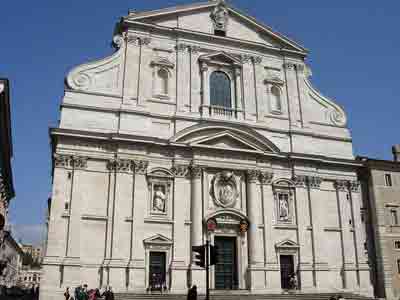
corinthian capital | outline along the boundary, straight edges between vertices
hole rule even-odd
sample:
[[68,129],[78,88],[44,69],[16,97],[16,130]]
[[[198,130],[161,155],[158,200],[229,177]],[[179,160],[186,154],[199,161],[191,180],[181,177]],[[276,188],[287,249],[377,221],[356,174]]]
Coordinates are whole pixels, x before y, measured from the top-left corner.
[[149,162],[148,161],[138,160],[134,160],[133,163],[133,168],[135,173],[138,174],[146,174]]
[[308,179],[308,183],[310,187],[311,188],[315,189],[319,189],[322,182],[323,181],[321,177],[313,176],[309,176]]
[[72,163],[72,156],[68,155],[60,154],[54,154],[54,166],[57,167],[66,168],[71,167]]
[[178,177],[184,178],[188,176],[190,172],[190,167],[187,165],[175,165],[171,168],[171,172],[175,175],[173,176]]
[[87,163],[88,159],[89,158],[85,157],[74,156],[72,159],[72,166],[76,169],[83,169],[87,168]]
[[346,180],[336,180],[334,183],[334,188],[335,186],[336,190],[341,191],[346,191],[348,187],[348,181]]
[[275,175],[271,172],[265,171],[260,171],[259,176],[260,182],[263,184],[271,184],[272,182],[273,176]]
[[129,160],[123,160],[118,159],[114,160],[110,160],[107,164],[107,168],[111,171],[124,172],[128,172],[132,171],[133,167],[133,162]]
[[260,171],[259,170],[251,169],[252,170],[247,170],[247,181],[250,183],[256,183],[259,179],[260,175]]
[[196,165],[192,165],[190,169],[192,178],[196,179],[197,178],[201,178],[202,173],[203,169],[202,167]]
[[350,185],[350,190],[355,193],[358,193],[360,190],[360,182],[358,181],[351,181],[349,187]]

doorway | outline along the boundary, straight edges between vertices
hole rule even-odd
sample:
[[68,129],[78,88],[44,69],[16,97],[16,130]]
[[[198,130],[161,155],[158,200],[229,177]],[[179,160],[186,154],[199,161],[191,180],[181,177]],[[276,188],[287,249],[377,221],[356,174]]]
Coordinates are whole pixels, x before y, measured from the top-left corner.
[[164,252],[150,252],[149,279],[149,286],[150,290],[158,290],[162,291],[166,285],[166,253]]
[[218,261],[215,267],[215,289],[220,289],[231,290],[238,289],[238,283],[237,260],[237,256],[236,237],[215,237],[215,244],[218,248]]
[[280,261],[281,281],[281,287],[286,290],[291,288],[291,283],[290,281],[291,277],[294,273],[294,259],[292,255],[280,255]]

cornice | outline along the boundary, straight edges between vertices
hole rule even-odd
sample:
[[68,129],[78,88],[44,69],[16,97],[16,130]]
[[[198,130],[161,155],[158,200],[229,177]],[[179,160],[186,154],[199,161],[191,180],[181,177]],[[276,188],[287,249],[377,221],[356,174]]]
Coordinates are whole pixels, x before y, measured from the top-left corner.
[[102,112],[125,113],[131,113],[146,116],[165,119],[173,121],[179,120],[198,121],[206,121],[218,123],[226,123],[238,125],[246,125],[251,127],[255,129],[259,129],[266,130],[273,133],[292,134],[317,138],[352,143],[352,138],[333,136],[319,134],[311,132],[305,132],[298,130],[283,130],[271,128],[266,125],[262,125],[252,124],[255,122],[247,122],[230,120],[210,119],[206,119],[199,117],[192,116],[174,115],[173,114],[169,115],[158,114],[147,111],[131,109],[123,108],[104,108],[85,105],[67,103],[63,103],[60,107],[79,109],[86,110],[90,110]]
[[[165,146],[188,148],[186,144],[172,143],[165,139],[155,138],[150,138],[143,136],[138,136],[125,134],[111,133],[102,133],[87,131],[59,128],[50,128],[50,136],[53,138],[61,136],[90,139],[94,139],[111,142],[132,142]],[[358,161],[350,159],[345,159],[315,155],[296,153],[268,153],[266,152],[262,154],[252,154],[255,155],[261,156],[271,159],[289,159],[293,161],[302,161],[335,165],[353,167],[361,167],[363,164]]]

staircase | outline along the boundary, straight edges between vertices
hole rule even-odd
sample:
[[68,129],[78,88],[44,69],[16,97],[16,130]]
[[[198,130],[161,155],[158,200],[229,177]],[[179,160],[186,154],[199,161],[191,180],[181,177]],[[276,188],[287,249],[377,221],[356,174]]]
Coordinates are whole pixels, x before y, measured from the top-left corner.
[[[343,297],[347,300],[373,300],[367,297],[353,294],[345,293],[339,293],[335,294],[331,293],[306,294],[296,293],[271,294],[259,295],[254,295],[247,293],[243,293],[239,294],[228,291],[224,293],[218,292],[219,293],[212,292],[210,296],[210,300],[242,300],[240,299],[249,300],[293,300],[297,299],[304,300],[329,300],[332,296],[336,296],[340,294]],[[162,294],[158,293],[154,294],[149,293],[147,294],[120,293],[115,295],[115,300],[183,300],[187,300],[187,295],[169,294],[168,293]],[[205,299],[205,295],[199,295],[197,300],[201,300]]]

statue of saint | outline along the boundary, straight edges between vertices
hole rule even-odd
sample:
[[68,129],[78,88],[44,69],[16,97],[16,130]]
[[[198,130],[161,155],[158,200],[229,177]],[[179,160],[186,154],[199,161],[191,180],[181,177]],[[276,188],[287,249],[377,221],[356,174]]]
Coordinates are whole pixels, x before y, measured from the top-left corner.
[[156,185],[154,188],[153,203],[153,211],[160,212],[164,213],[165,211],[166,196],[165,191],[165,186],[160,185]]
[[281,220],[285,220],[285,221],[289,219],[289,204],[288,195],[286,194],[280,194],[279,197],[279,216]]

